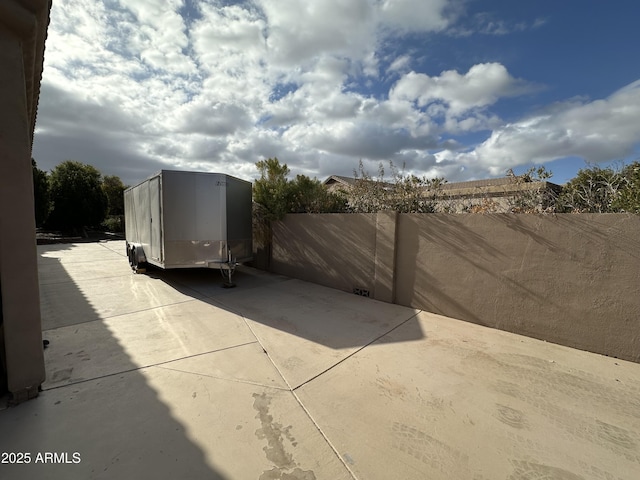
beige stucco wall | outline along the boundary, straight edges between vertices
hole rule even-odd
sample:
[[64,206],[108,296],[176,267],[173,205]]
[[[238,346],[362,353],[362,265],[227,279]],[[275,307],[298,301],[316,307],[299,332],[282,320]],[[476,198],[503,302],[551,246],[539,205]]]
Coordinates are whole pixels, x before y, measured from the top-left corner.
[[11,0],[3,1],[0,10],[0,285],[2,297],[3,329],[8,388],[16,403],[36,396],[45,376],[40,314],[31,159],[31,148],[42,66],[42,53],[49,15],[49,2],[42,0],[26,2]]
[[314,215],[304,214],[286,215],[282,221],[274,222],[273,229],[271,270],[277,273],[351,292],[354,287],[373,291],[375,269],[374,265],[376,233],[376,214],[320,214]]
[[[379,216],[372,214],[346,214],[342,215],[290,215],[275,225],[272,265],[276,272],[348,291],[354,287],[371,288],[377,298],[581,349],[640,362],[640,216],[620,214],[544,215],[495,214],[489,215],[408,214]],[[376,287],[376,279],[383,279],[383,286]]]
[[402,215],[399,220],[396,285],[398,302],[461,319],[581,349],[640,362],[640,256],[639,251],[640,217],[627,215],[560,215],[550,216],[498,214],[492,215]]
[[382,213],[378,214],[307,214],[287,215],[282,221],[274,222],[271,265],[271,270],[278,273],[350,292],[356,289],[367,292],[370,297],[389,302],[393,301],[394,290],[396,213]]

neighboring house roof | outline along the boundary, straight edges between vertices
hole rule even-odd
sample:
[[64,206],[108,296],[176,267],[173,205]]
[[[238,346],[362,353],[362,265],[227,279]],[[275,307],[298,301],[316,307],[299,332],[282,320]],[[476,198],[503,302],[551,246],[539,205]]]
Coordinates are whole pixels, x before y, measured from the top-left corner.
[[330,186],[334,185],[338,185],[351,186],[355,184],[355,177],[349,177],[336,175],[332,175],[326,179],[323,183],[323,185]]
[[552,190],[559,193],[562,189],[562,186],[546,181],[518,181],[517,177],[502,177],[499,178],[448,183],[442,185],[441,190],[443,194],[449,197],[468,197],[487,196],[496,197],[507,196],[524,191],[537,191]]
[[457,182],[447,183],[443,184],[441,188],[444,190],[456,189],[469,188],[482,188],[486,187],[507,185],[516,183],[512,177],[502,177],[498,178]]
[[[499,178],[487,179],[459,182],[445,183],[441,185],[441,191],[449,196],[471,196],[479,194],[488,194],[496,196],[506,195],[518,191],[540,189],[546,188],[558,191],[563,187],[559,185],[544,181],[519,182],[515,177],[501,177]],[[329,187],[338,186],[351,187],[356,183],[356,178],[336,175],[331,175],[322,183]]]
[[21,44],[24,69],[27,116],[29,123],[30,141],[32,145],[35,127],[43,67],[45,42],[47,35],[47,30],[51,5],[51,0],[1,0],[0,5],[0,21],[19,38]]

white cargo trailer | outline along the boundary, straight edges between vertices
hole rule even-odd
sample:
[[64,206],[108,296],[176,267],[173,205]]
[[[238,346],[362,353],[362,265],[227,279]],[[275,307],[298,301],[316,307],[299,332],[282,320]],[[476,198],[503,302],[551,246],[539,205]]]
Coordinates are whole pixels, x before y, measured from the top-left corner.
[[139,184],[124,191],[126,248],[129,264],[138,272],[148,264],[164,269],[183,268],[220,268],[227,283],[231,285],[231,277],[236,265],[252,259],[252,183],[225,174],[162,170]]

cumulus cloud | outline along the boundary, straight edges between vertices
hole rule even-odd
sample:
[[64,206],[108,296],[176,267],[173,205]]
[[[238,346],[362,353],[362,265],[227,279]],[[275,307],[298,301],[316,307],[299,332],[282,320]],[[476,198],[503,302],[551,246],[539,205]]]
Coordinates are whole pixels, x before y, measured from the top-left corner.
[[[421,52],[402,46],[407,38],[422,38],[427,46],[433,35],[451,35],[460,25],[465,2],[454,0],[248,0],[240,2],[163,0],[62,0],[53,2],[33,154],[41,168],[50,169],[64,159],[71,158],[93,164],[106,174],[118,174],[129,184],[162,167],[222,171],[250,179],[256,175],[254,162],[273,155],[290,165],[292,173],[323,177],[333,174],[351,175],[361,158],[375,171],[376,162],[389,159],[415,173],[459,179],[502,174],[505,168],[524,163],[577,154],[594,161],[629,152],[638,141],[637,85],[632,85],[601,101],[574,101],[506,125],[494,107],[504,100],[538,91],[534,84],[511,74],[505,64],[494,62],[467,64],[462,69],[428,73],[419,69]],[[500,34],[521,28],[491,17],[476,17],[476,32]],[[467,149],[455,137],[481,131],[484,136],[477,148]]]
[[445,29],[455,17],[452,3],[445,0],[423,0],[419,3],[412,0],[381,0],[379,3],[379,11],[382,23],[399,30],[412,32],[419,31],[439,31]]
[[298,0],[258,0],[268,22],[268,43],[272,61],[288,65],[302,64],[324,54],[332,54],[358,58],[373,47],[375,24],[373,20],[373,10],[369,0],[352,0],[348,2],[337,0],[310,1],[302,2]]
[[411,72],[402,77],[393,88],[390,97],[416,102],[418,106],[423,107],[433,103],[444,102],[448,105],[448,110],[454,117],[475,108],[481,108],[494,104],[499,98],[518,95],[531,91],[532,87],[523,81],[512,77],[504,66],[498,63],[488,63],[473,65],[467,73],[462,75],[456,71],[444,71],[437,77],[431,77],[425,74]]
[[553,106],[548,113],[544,112],[517,122],[505,125],[493,131],[489,138],[476,148],[467,152],[441,152],[440,158],[461,165],[475,165],[485,168],[493,175],[499,175],[509,168],[530,163],[542,163],[571,156],[580,157],[591,163],[626,158],[632,154],[640,141],[640,80],[617,91],[607,98],[592,101],[570,102]]

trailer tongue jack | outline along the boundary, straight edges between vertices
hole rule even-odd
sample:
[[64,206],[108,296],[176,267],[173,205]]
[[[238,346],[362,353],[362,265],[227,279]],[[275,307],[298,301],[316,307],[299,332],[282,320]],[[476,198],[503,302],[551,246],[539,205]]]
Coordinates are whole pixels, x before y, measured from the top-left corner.
[[223,287],[226,288],[232,288],[236,286],[236,284],[232,282],[232,276],[236,269],[237,263],[230,249],[228,249],[228,254],[227,263],[220,263],[220,272],[224,280]]

